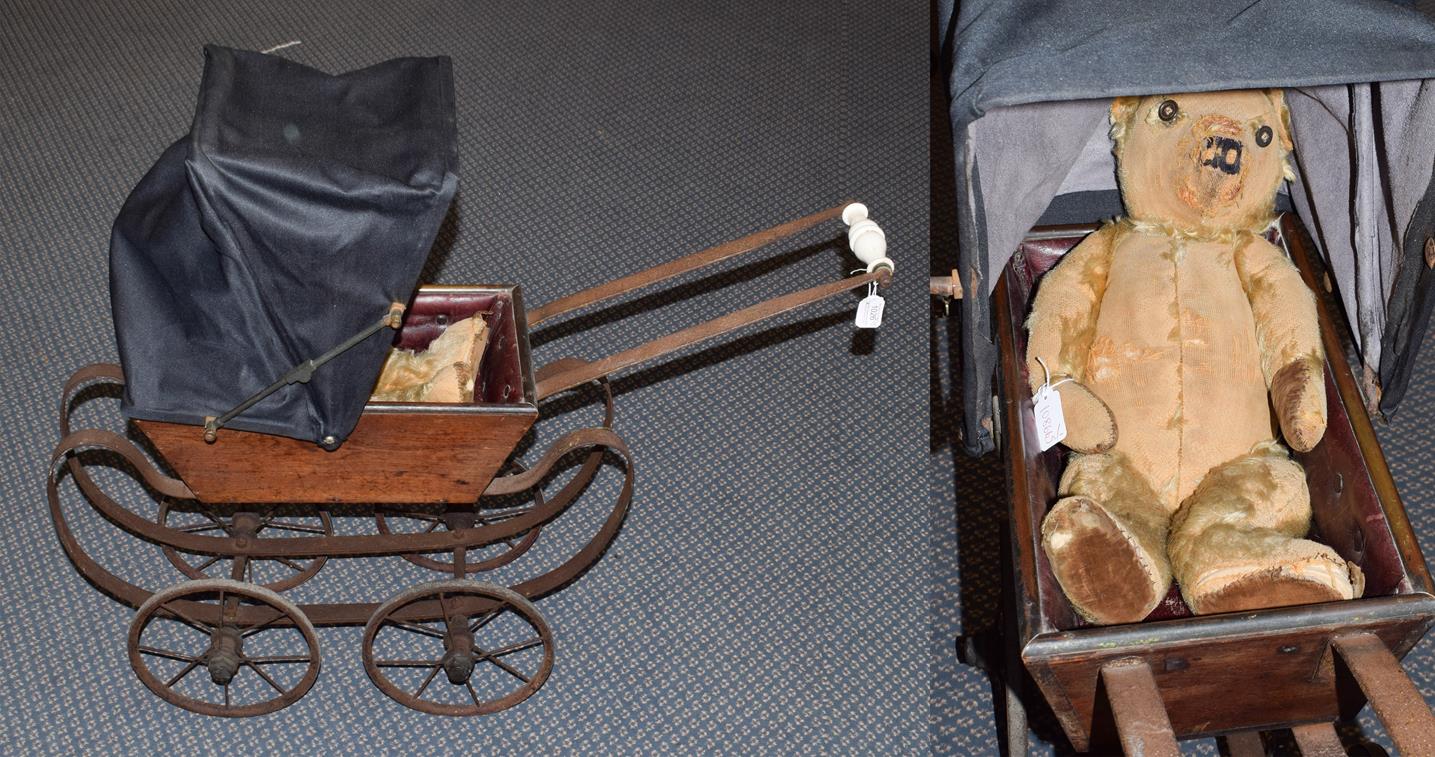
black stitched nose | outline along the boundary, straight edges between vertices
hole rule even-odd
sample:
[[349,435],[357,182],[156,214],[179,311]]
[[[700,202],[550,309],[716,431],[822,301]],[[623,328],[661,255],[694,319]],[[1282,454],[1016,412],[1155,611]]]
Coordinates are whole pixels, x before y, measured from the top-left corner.
[[1230,138],[1215,136],[1205,137],[1203,153],[1206,157],[1202,161],[1202,165],[1213,167],[1225,173],[1234,175],[1239,172],[1243,147],[1242,142]]

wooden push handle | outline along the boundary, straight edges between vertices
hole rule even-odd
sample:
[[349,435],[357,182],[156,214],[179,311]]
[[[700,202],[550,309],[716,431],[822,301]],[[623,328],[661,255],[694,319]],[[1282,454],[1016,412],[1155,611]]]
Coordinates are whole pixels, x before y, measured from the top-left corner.
[[871,282],[885,285],[890,281],[891,271],[885,268],[878,268],[873,272],[856,275],[842,280],[781,296],[659,338],[616,354],[598,360],[586,361],[565,358],[543,367],[537,372],[536,393],[538,400],[606,376],[618,370],[668,354],[682,348],[786,312],[866,285]]
[[1138,658],[1129,658],[1114,661],[1103,666],[1100,673],[1101,679],[1124,753],[1131,756],[1152,757],[1179,757],[1180,750],[1153,674],[1147,662]]
[[1303,757],[1346,757],[1347,754],[1332,723],[1325,722],[1292,726],[1291,730]]
[[536,375],[536,396],[539,400],[605,376],[615,371],[671,353],[676,350],[786,312],[870,284],[885,286],[891,279],[893,264],[886,254],[885,232],[867,216],[867,207],[858,203],[843,203],[827,209],[679,259],[622,277],[546,304],[527,313],[527,324],[532,327],[546,320],[746,253],[839,217],[850,227],[848,237],[853,253],[866,264],[866,270],[848,278],[781,296],[651,341],[608,357],[590,361],[566,358],[540,368]]
[[1369,632],[1335,636],[1331,647],[1340,657],[1402,754],[1435,754],[1435,716],[1385,643]]
[[955,299],[963,299],[963,289],[957,270],[954,268],[950,276],[930,276],[929,285],[930,295]]
[[665,263],[607,282],[545,304],[527,312],[526,317],[530,328],[554,317],[604,301],[761,248],[776,241],[798,234],[823,222],[839,218],[849,203],[845,202],[822,211]]

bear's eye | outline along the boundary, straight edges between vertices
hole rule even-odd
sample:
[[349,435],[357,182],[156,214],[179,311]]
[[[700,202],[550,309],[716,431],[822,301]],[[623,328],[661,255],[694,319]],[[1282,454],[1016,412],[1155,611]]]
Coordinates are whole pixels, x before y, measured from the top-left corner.
[[1273,131],[1270,126],[1263,125],[1256,130],[1255,137],[1255,141],[1259,147],[1266,147],[1271,144],[1273,137]]
[[1162,121],[1168,123],[1175,121],[1179,114],[1179,106],[1174,100],[1168,99],[1161,102],[1158,107],[1157,112],[1158,118]]

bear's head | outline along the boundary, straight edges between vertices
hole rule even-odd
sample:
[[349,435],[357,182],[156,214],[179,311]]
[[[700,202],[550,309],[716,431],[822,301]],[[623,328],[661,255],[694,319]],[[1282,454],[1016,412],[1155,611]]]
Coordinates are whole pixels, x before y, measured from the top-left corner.
[[1286,160],[1291,148],[1288,113],[1280,90],[1234,91],[1116,98],[1111,105],[1111,128],[1122,196],[1128,214],[1134,221],[1162,224],[1197,233],[1263,229],[1273,216],[1275,195],[1281,181],[1292,176]]

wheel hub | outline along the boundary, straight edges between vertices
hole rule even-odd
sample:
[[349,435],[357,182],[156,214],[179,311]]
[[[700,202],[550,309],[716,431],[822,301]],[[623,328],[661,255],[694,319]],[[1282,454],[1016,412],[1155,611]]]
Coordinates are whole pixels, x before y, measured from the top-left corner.
[[442,658],[442,665],[449,682],[456,685],[465,683],[470,677],[477,661],[475,653],[474,636],[468,629],[468,619],[463,616],[452,616],[447,619],[447,632],[444,639],[445,652]]
[[238,538],[254,538],[261,527],[261,519],[258,513],[250,511],[239,511],[234,514],[229,524],[228,530],[231,536]]
[[464,509],[456,509],[445,512],[441,519],[450,531],[455,531],[474,528],[477,523],[477,519],[476,515],[472,510]]
[[218,685],[228,685],[237,673],[241,662],[243,641],[238,629],[234,626],[227,625],[219,627],[212,633],[210,645],[202,657],[212,681]]

